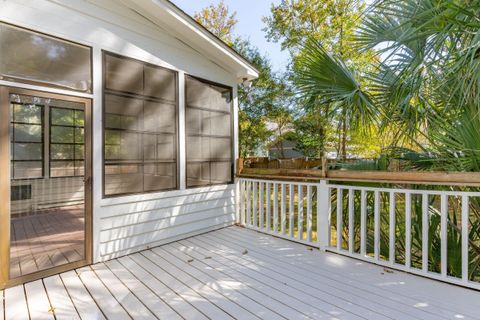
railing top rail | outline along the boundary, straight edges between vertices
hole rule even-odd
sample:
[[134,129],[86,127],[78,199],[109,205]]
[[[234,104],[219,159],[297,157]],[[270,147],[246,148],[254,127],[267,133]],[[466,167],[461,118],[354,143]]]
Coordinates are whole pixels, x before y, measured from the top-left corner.
[[416,171],[404,172],[361,171],[331,170],[327,171],[311,169],[276,169],[254,168],[244,168],[241,166],[237,172],[237,177],[249,178],[267,180],[273,180],[303,182],[318,182],[319,180],[338,181],[357,182],[380,183],[405,184],[436,185],[461,186],[480,187],[480,172],[420,172]]

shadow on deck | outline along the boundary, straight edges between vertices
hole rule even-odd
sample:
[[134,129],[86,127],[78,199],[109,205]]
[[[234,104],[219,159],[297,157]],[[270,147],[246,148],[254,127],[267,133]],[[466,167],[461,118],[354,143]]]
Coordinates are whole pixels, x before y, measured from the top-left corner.
[[0,293],[4,298],[4,303],[0,305],[0,319],[99,319],[233,319],[433,319],[480,319],[480,292],[423,278],[398,271],[387,271],[382,267],[331,253],[324,253],[306,246],[238,227],[229,227],[120,258],[86,267],[8,289]]

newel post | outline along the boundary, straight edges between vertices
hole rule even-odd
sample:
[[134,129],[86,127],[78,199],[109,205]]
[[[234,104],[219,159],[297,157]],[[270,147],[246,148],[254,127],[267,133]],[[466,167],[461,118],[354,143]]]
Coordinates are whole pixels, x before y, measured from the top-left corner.
[[318,245],[321,250],[325,250],[330,244],[330,218],[331,208],[330,189],[328,185],[327,180],[321,180],[317,186],[317,237]]

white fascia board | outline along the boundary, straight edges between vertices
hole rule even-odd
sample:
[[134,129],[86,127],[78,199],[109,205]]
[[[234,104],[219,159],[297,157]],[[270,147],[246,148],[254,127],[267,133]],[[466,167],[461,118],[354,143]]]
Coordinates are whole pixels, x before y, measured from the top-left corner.
[[240,82],[244,79],[252,80],[258,77],[258,71],[246,60],[220,40],[199,25],[190,17],[170,2],[166,0],[120,0],[126,5],[152,22],[167,30],[181,41],[212,61],[223,68],[234,74],[238,81]]

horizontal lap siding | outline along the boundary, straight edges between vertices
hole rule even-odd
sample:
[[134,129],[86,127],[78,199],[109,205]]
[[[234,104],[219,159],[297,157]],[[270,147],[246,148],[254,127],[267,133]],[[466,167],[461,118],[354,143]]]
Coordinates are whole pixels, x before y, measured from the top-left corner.
[[223,188],[202,188],[197,192],[193,190],[186,190],[184,195],[179,191],[173,192],[171,197],[167,192],[161,198],[135,201],[125,203],[111,204],[101,207],[100,256],[101,260],[106,260],[134,252],[140,251],[148,248],[196,234],[212,230],[233,224],[235,220],[235,188],[232,184]]

